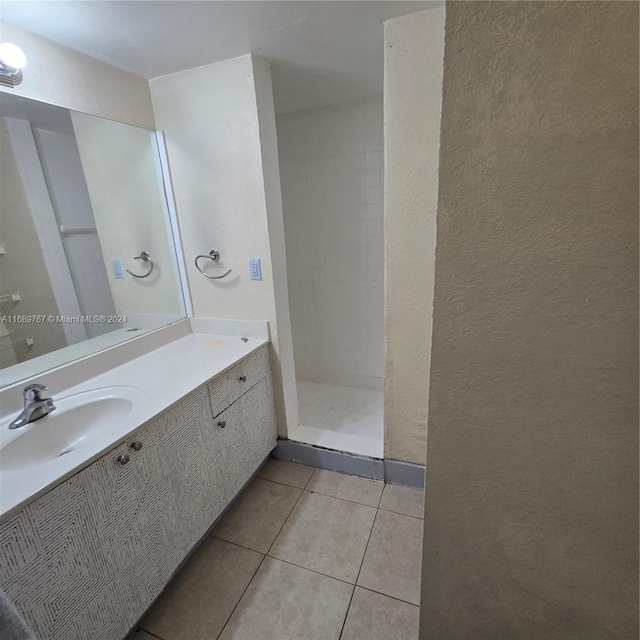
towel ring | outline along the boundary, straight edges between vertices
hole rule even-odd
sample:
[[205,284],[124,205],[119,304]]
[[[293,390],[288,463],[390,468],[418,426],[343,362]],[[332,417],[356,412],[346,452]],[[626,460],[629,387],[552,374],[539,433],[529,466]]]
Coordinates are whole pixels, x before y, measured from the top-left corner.
[[150,258],[150,254],[146,251],[141,251],[140,255],[134,257],[134,260],[140,259],[141,260],[149,265],[149,269],[146,274],[140,275],[134,273],[128,269],[126,269],[127,273],[136,278],[140,278],[140,279],[148,277],[152,273],[154,269],[154,264]]
[[200,268],[197,261],[201,258],[209,259],[216,262],[220,259],[220,253],[216,249],[212,249],[208,254],[203,254],[196,256],[194,263],[197,270],[206,277],[210,279],[220,279],[224,278],[230,274],[233,270],[229,270],[222,275],[218,276],[214,276],[207,274],[204,270]]

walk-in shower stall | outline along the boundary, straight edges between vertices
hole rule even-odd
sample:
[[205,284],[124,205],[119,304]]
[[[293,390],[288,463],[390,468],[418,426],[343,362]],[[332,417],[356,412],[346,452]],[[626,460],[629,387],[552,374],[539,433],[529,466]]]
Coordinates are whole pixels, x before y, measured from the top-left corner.
[[299,425],[289,431],[289,439],[377,458],[383,458],[384,285],[383,152],[383,106],[381,96],[351,104],[284,114],[277,117],[278,145],[286,245],[289,295],[298,395]]

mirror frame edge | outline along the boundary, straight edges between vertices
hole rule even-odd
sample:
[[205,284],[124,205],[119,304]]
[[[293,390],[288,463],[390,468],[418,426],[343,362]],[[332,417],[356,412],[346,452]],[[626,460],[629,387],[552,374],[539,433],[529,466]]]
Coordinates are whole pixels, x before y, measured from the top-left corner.
[[158,151],[162,181],[168,213],[168,217],[171,230],[171,236],[177,269],[176,275],[183,299],[185,316],[189,318],[194,317],[192,300],[187,273],[183,245],[175,201],[164,132],[159,130],[154,131]]

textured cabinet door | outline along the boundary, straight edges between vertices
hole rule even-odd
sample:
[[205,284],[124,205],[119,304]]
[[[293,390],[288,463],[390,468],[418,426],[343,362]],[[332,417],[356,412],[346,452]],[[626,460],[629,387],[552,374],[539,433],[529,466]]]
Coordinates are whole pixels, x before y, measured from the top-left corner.
[[249,452],[240,416],[238,403],[234,403],[214,419],[209,436],[212,447],[220,452],[221,460],[221,469],[223,476],[223,482],[226,503],[230,502],[242,488],[247,479],[252,473],[249,458]]
[[227,503],[233,500],[277,443],[277,428],[268,347],[264,346],[252,354],[224,376],[208,385],[208,391],[213,422],[209,435],[211,442],[210,447],[218,453],[224,480],[224,487]]
[[74,628],[74,613],[83,611],[110,583],[109,568],[103,548],[93,549],[96,532],[92,516],[87,506],[84,488],[74,477],[51,490],[0,525],[0,583],[8,597],[15,603],[40,640],[69,640],[79,638]]
[[[219,454],[210,435],[213,423],[207,390],[203,387],[191,394],[101,458],[39,498],[0,525],[0,584],[41,640],[121,640],[160,592],[186,554],[206,531],[226,504]],[[117,460],[122,454],[130,457],[125,465]],[[130,446],[134,442],[143,443],[139,452]]]
[[211,437],[215,442],[211,446],[221,454],[221,462],[224,478],[224,485],[227,502],[231,501],[238,493],[263,461],[277,444],[277,429],[271,375],[260,381],[237,401],[214,419]]
[[193,392],[136,432],[108,453],[0,524],[0,584],[41,640],[121,640],[164,587],[175,569],[235,496],[276,444],[275,413],[267,347],[260,349],[220,379]]
[[269,374],[238,400],[242,423],[242,428],[247,444],[247,463],[251,471],[250,476],[275,447],[277,443],[277,427],[272,379]]
[[[215,438],[211,437],[213,422],[207,389],[204,387],[191,394],[168,413],[172,414],[163,419],[169,426],[162,440],[166,466],[170,474],[178,517],[173,523],[172,532],[173,543],[181,559],[213,523],[226,505],[226,498],[223,485],[222,456]],[[180,423],[180,428],[171,427]]]
[[[154,440],[151,425],[138,431],[124,443],[71,479],[83,487],[91,521],[89,528],[92,550],[102,556],[109,583],[88,605],[78,612],[73,621],[74,631],[78,638],[119,638],[126,634],[144,609],[160,592],[180,560],[171,538],[172,525],[178,518],[172,480],[166,464],[166,455],[161,443]],[[142,442],[142,449],[136,452],[131,446],[132,442]],[[122,455],[129,455],[129,462],[123,465],[117,460]]]
[[[144,602],[161,589],[161,569],[155,561],[167,538],[166,515],[175,503],[168,480],[162,469],[160,451],[155,448],[134,453],[128,440],[88,467],[38,499],[0,526],[0,548],[3,555],[11,553],[19,537],[22,550],[18,555],[19,571],[2,563],[0,582],[41,640],[104,639],[122,638],[139,616]],[[117,457],[127,454],[131,458],[127,464],[118,463]]]

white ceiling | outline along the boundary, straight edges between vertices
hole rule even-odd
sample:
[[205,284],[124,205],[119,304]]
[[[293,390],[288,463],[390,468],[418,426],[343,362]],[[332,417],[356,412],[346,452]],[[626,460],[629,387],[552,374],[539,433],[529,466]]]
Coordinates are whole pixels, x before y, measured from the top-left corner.
[[277,112],[287,112],[353,101],[383,92],[383,20],[442,5],[442,2],[410,1],[375,2],[367,0],[355,1],[193,1],[189,0],[97,1],[76,0],[22,1],[1,2],[0,17],[69,47],[145,78],[152,78],[224,60],[251,52],[271,62]]

